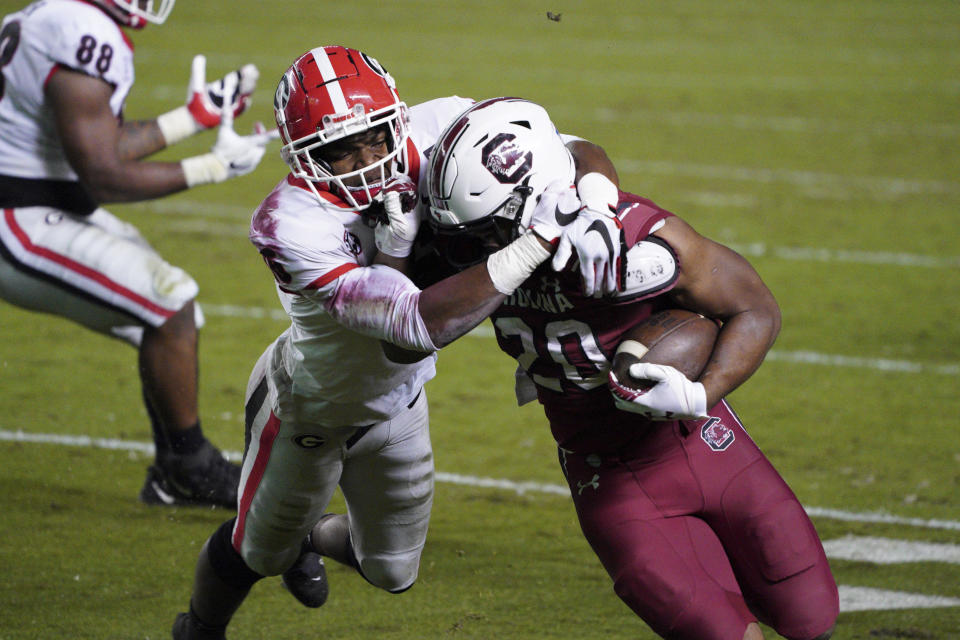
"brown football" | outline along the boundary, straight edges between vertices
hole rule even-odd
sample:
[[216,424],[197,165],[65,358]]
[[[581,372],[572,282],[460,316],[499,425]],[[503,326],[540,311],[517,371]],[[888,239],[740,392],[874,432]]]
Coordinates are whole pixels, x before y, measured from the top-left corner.
[[[623,385],[638,389],[649,388],[650,382],[631,377],[628,367],[638,362],[671,365],[691,380],[697,380],[704,368],[712,352],[719,328],[715,322],[697,313],[682,309],[670,309],[656,313],[624,334],[612,364],[612,370]],[[631,344],[626,341],[632,341],[639,344]]]

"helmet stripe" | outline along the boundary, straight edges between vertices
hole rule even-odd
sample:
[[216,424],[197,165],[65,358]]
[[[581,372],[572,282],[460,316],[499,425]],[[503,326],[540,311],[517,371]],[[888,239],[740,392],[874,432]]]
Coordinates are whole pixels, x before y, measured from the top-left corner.
[[339,75],[335,71],[327,54],[324,48],[315,48],[311,52],[318,67],[324,83],[323,87],[328,94],[332,107],[332,113],[342,113],[348,111],[349,107],[343,93],[338,80]]

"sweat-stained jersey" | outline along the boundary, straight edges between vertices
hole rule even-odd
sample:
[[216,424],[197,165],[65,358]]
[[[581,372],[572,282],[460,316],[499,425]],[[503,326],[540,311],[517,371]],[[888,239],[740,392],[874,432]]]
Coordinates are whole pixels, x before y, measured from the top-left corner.
[[44,103],[44,86],[57,69],[65,68],[102,79],[113,87],[110,103],[112,111],[120,118],[126,97],[134,82],[133,45],[119,26],[98,7],[79,0],[39,0],[18,12],[5,16],[0,34],[0,74],[0,175],[22,178],[76,181],[77,177],[68,162],[57,134],[52,112]]
[[[607,376],[614,354],[623,334],[658,310],[659,300],[656,296],[669,290],[675,281],[643,297],[619,304],[611,304],[610,298],[584,297],[580,292],[580,276],[577,270],[554,271],[548,263],[539,268],[491,316],[500,348],[516,359],[526,375],[535,383],[538,400],[543,404],[555,438],[561,446],[573,447],[597,440],[609,445],[616,442],[619,429],[626,434],[636,433],[639,417],[616,409],[607,385]],[[626,245],[630,246],[643,239],[659,224],[672,214],[641,197],[620,191],[619,214],[624,226]],[[595,417],[608,410],[623,425],[606,424],[601,427]]]
[[[279,418],[334,427],[364,425],[389,419],[407,406],[435,373],[435,354],[413,364],[398,364],[385,358],[379,335],[371,332],[364,334],[346,326],[330,312],[337,305],[353,306],[341,296],[341,277],[356,269],[367,269],[370,279],[376,279],[378,270],[386,270],[395,281],[399,275],[388,267],[370,266],[376,252],[373,230],[331,192],[320,192],[326,200],[322,205],[301,181],[290,176],[281,181],[255,212],[251,222],[250,238],[274,274],[281,303],[291,319],[291,325],[276,341],[268,368],[268,383],[279,399]],[[456,96],[429,101],[412,107],[407,174],[420,184],[427,167],[426,153],[448,122],[473,102]],[[363,288],[352,289],[349,295],[362,297]],[[395,313],[385,306],[382,314]]]

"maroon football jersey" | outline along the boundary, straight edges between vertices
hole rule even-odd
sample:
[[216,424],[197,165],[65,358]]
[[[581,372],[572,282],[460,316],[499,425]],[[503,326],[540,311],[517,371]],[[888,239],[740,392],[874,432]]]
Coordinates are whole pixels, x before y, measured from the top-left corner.
[[[575,267],[556,273],[547,262],[520,286],[492,316],[498,342],[502,350],[514,357],[536,385],[539,401],[543,404],[555,438],[560,445],[573,447],[598,438],[608,446],[616,447],[618,433],[635,434],[643,417],[616,410],[607,385],[607,376],[614,354],[623,334],[661,308],[662,294],[672,288],[672,284],[649,295],[618,304],[615,298],[592,298],[581,295],[579,273]],[[620,191],[619,209],[628,247],[646,238],[655,224],[673,215],[647,199]],[[602,413],[610,415],[601,423],[595,419]]]

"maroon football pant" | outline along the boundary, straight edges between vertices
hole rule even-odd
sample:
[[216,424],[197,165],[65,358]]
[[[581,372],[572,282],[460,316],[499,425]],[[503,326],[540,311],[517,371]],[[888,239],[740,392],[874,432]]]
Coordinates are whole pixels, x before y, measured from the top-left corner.
[[796,640],[813,638],[829,630],[838,615],[838,591],[816,531],[794,494],[745,431],[725,401],[712,408],[710,420],[660,423],[616,453],[560,450],[560,458],[584,534],[612,578],[617,595],[658,634],[667,638],[698,640],[741,640],[747,624],[758,619],[785,637]]

